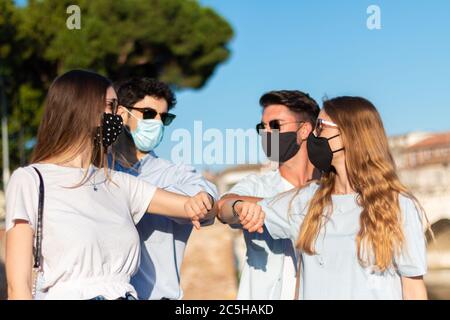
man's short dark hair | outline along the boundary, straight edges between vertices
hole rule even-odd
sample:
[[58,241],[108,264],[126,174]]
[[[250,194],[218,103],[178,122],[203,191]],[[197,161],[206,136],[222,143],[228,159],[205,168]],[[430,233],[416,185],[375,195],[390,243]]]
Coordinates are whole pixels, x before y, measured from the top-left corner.
[[117,94],[119,104],[126,107],[132,107],[147,96],[154,97],[160,99],[165,99],[169,109],[173,108],[176,103],[175,95],[168,85],[155,79],[143,77],[134,77],[134,78],[118,81],[114,83],[114,88]]
[[261,97],[259,102],[262,107],[265,108],[271,105],[277,104],[286,106],[289,110],[299,115],[300,116],[300,120],[309,122],[314,127],[318,116],[320,111],[320,109],[316,101],[312,98],[306,93],[296,90],[281,90],[279,91],[271,91],[266,93]]

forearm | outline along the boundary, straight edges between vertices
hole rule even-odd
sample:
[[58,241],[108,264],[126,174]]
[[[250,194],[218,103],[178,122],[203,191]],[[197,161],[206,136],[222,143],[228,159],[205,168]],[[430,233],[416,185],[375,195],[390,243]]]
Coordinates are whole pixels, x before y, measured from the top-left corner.
[[426,300],[428,299],[426,287],[422,276],[418,277],[402,277],[402,283],[403,299],[406,300]]
[[[168,191],[183,195],[189,196],[193,196],[202,191],[207,192],[214,201],[215,205],[212,210],[210,210],[204,218],[200,220],[201,224],[206,223],[207,226],[213,223],[217,210],[217,190],[213,187],[207,185],[193,184],[186,184],[184,185],[171,185],[164,188],[165,191]],[[191,220],[186,218],[174,218],[168,217],[173,221],[179,224],[192,224]]]
[[168,217],[185,219],[186,218],[190,218],[195,228],[200,229],[201,225],[201,221],[209,214],[207,213],[214,214],[212,197],[207,192],[200,192],[193,197],[189,197],[166,191],[161,189],[157,189],[149,206],[147,209],[148,212],[164,215]]
[[31,290],[32,284],[32,265],[33,261],[32,254],[32,250],[33,232],[27,222],[23,221],[18,221],[14,227],[6,233],[6,262],[5,267],[8,290],[8,299],[13,300],[21,300],[32,299],[32,294]]
[[233,224],[239,224],[240,222],[239,217],[234,215],[232,205],[238,200],[246,201],[249,202],[256,203],[262,200],[262,198],[245,196],[240,196],[235,194],[231,195],[231,194],[223,197],[218,201],[216,211],[217,209],[217,216],[222,223]]
[[31,284],[24,283],[20,284],[14,284],[8,281],[8,300],[30,300],[32,299],[31,288]]
[[189,197],[160,189],[159,187],[155,192],[155,193],[147,211],[151,213],[162,215],[169,217],[176,218],[181,218],[190,219],[185,210],[184,206]]

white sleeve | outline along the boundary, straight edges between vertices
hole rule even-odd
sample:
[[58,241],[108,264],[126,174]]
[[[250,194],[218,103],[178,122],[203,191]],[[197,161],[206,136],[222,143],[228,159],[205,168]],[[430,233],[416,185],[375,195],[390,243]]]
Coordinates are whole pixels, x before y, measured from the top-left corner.
[[417,209],[415,204],[411,199],[401,196],[400,201],[400,206],[403,218],[404,245],[401,254],[396,260],[397,267],[399,272],[402,276],[411,277],[425,275],[427,271],[427,264],[426,241],[424,231],[424,226],[420,212]]
[[318,188],[317,184],[313,183],[303,187],[300,189],[293,189],[271,198],[264,199],[259,203],[266,215],[265,220],[265,226],[272,238],[277,239],[291,239],[295,245],[297,240],[301,226],[308,210],[310,202]]
[[255,197],[257,193],[257,186],[261,183],[258,183],[258,176],[254,174],[251,174],[242,179],[236,184],[228,191],[222,195],[222,197],[227,194],[236,194],[242,196],[244,196]]
[[272,238],[277,239],[290,239],[294,242],[296,241],[299,233],[299,229],[304,216],[299,197],[295,188],[294,190],[283,193],[271,198],[264,199],[258,203],[262,208],[265,213],[265,225]]
[[210,182],[198,172],[196,170],[194,167],[181,164],[176,165],[175,176],[178,177],[176,184],[172,185],[173,191],[190,196],[194,196],[196,194],[201,191],[208,192],[216,201],[218,198],[217,189],[215,185]]
[[156,191],[157,187],[139,178],[129,174],[118,172],[115,173],[121,177],[124,185],[125,185],[129,203],[130,212],[136,225],[140,221],[143,216],[147,211],[149,205]]
[[[176,178],[176,180],[172,178],[173,183],[163,188],[164,190],[192,197],[203,190],[208,193],[214,198],[214,202],[218,200],[218,194],[216,186],[207,180],[199,173],[193,167],[181,164],[173,165],[173,164],[164,169],[165,174],[171,174],[169,175]],[[173,218],[168,218],[179,224],[192,224],[191,219]],[[208,226],[213,224],[215,220],[215,216],[210,218],[201,220],[201,226]]]
[[37,216],[39,196],[39,179],[36,172],[34,176],[24,168],[19,168],[13,172],[6,189],[5,202],[6,200],[6,216],[5,220],[6,224],[6,231],[14,227],[17,220],[26,220],[34,231],[37,221]]

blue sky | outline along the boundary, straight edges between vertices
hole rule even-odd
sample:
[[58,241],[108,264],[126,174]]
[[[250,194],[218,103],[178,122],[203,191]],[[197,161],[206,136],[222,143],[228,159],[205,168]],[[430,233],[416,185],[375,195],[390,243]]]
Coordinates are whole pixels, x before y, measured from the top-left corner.
[[[333,97],[339,95],[360,95],[372,101],[380,111],[388,134],[393,135],[414,131],[445,131],[450,129],[450,1],[444,0],[423,1],[389,0],[384,1],[346,0],[294,0],[290,1],[246,0],[201,0],[202,4],[212,7],[230,22],[235,31],[235,37],[230,45],[231,57],[226,63],[220,66],[204,88],[198,91],[187,90],[178,93],[178,105],[174,110],[178,117],[166,134],[165,140],[156,151],[163,157],[170,157],[170,150],[177,143],[170,141],[170,130],[181,127],[192,129],[194,120],[203,120],[203,128],[253,128],[260,118],[261,111],[257,101],[263,92],[274,89],[297,89],[308,92],[319,102],[324,96]],[[366,27],[367,9],[373,3],[381,8],[381,30],[370,30]],[[223,168],[214,165],[212,169]]]
[[[231,58],[219,67],[202,90],[185,90],[177,93],[178,103],[174,111],[178,117],[166,131],[165,138],[156,151],[161,157],[170,158],[172,147],[178,143],[170,140],[173,129],[184,128],[192,131],[194,120],[203,120],[203,129],[216,128],[222,131],[228,128],[253,128],[260,119],[259,97],[266,91],[276,89],[298,89],[309,93],[319,102],[324,96],[333,97],[339,95],[360,95],[372,101],[380,111],[389,136],[414,131],[450,131],[450,0],[417,1],[401,0],[278,0],[199,0],[202,4],[213,8],[231,24],[236,34],[230,45]],[[366,26],[368,5],[377,4],[381,10],[381,30],[368,30]],[[224,169],[219,164],[208,167],[213,170]]]

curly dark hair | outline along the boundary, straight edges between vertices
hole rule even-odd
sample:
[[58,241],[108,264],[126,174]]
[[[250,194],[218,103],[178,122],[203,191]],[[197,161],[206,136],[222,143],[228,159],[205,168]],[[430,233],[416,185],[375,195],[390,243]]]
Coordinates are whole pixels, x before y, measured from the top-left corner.
[[302,121],[308,121],[313,126],[315,125],[317,118],[319,114],[320,110],[319,106],[315,100],[306,93],[296,90],[281,90],[279,91],[271,91],[266,93],[261,97],[259,102],[262,107],[265,108],[271,105],[277,104],[286,106],[289,110],[299,115]]
[[114,82],[114,88],[117,94],[119,104],[126,107],[133,107],[138,102],[148,96],[154,97],[160,99],[162,98],[166,100],[169,110],[175,106],[177,101],[174,93],[168,85],[162,82],[152,78],[140,77],[136,77],[125,80]]

